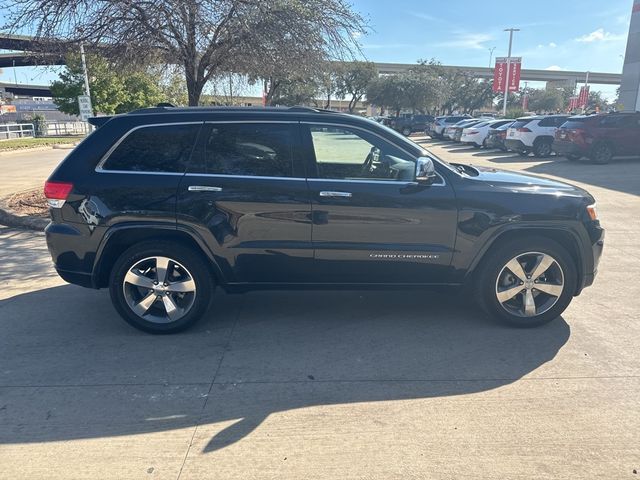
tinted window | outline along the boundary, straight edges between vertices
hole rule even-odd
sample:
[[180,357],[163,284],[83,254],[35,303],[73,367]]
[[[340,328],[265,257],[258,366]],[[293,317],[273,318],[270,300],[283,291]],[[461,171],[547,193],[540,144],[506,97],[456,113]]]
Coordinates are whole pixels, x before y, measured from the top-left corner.
[[181,173],[187,170],[193,148],[200,125],[196,124],[193,125],[178,125],[152,126],[139,128],[128,134],[115,150],[111,153],[103,166],[105,170],[137,171],[146,172],[166,172]]
[[525,119],[527,120],[517,120],[509,127],[512,128],[521,128],[525,126],[531,122],[533,120],[529,119]]
[[539,126],[544,127],[549,127],[558,126],[562,124],[567,119],[564,117],[547,117],[543,119],[539,122]]
[[292,151],[294,142],[293,126],[287,124],[261,124],[257,123],[235,124],[212,124],[205,144],[206,172],[210,174],[218,174],[254,176],[293,177]]
[[359,130],[340,127],[312,125],[310,129],[317,165],[318,177],[327,179],[378,180],[385,180],[412,181],[414,177],[415,162],[405,153],[399,149],[373,135]]
[[584,128],[586,118],[582,118],[578,117],[579,118],[571,118],[561,125],[563,127],[561,128],[574,129],[579,129]]

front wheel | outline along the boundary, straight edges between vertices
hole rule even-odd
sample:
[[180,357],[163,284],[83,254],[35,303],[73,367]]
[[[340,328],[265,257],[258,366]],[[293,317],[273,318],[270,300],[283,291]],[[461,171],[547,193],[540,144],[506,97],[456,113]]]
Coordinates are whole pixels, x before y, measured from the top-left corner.
[[196,252],[177,243],[159,241],[138,243],[126,250],[117,260],[111,273],[109,289],[112,301],[117,311],[126,322],[138,329],[149,333],[158,334],[176,333],[189,327],[202,317],[208,307],[214,286],[213,278],[202,257]]
[[606,143],[599,143],[594,146],[591,154],[591,158],[594,163],[599,164],[606,164],[610,162],[613,156],[613,151],[611,147]]
[[410,128],[406,127],[402,129],[402,134],[405,136],[410,136],[412,132],[412,130]]
[[575,265],[569,253],[558,242],[542,237],[523,237],[508,241],[491,250],[484,261],[477,277],[476,298],[483,309],[489,316],[518,327],[533,327],[548,323],[558,317],[567,307],[571,301],[576,288],[577,277]]
[[550,156],[552,152],[552,143],[548,140],[539,140],[534,144],[533,151],[534,155],[539,158],[545,158]]

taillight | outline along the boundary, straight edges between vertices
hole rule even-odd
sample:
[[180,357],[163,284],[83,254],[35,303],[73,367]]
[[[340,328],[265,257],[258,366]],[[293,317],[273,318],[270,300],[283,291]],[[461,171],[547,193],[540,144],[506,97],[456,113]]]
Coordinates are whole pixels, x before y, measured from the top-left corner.
[[586,131],[582,129],[573,129],[568,131],[569,135],[569,136],[572,140],[575,139],[581,138],[585,135]]
[[44,187],[44,194],[47,199],[49,206],[53,208],[59,208],[63,206],[69,194],[73,188],[73,183],[63,182],[46,181]]
[[596,221],[598,218],[596,209],[596,205],[594,202],[594,204],[587,206],[586,209],[587,213],[589,217],[592,221]]
[[516,131],[518,132],[525,133],[529,133],[532,131],[528,128],[524,127],[520,128],[517,128]]

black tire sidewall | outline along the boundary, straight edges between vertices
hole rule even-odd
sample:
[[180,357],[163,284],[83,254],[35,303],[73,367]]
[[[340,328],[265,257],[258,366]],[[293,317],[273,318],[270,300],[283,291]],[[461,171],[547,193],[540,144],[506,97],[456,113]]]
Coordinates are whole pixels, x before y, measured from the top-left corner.
[[[533,150],[534,155],[537,157],[541,158],[545,158],[551,155],[551,142],[545,139],[541,139],[537,141],[536,140]],[[544,146],[548,146],[548,152],[541,152],[540,149]]]
[[[542,237],[534,237],[528,238],[520,237],[520,238],[495,245],[487,254],[482,264],[477,278],[476,299],[485,312],[491,317],[513,326],[526,328],[538,326],[550,322],[556,318],[567,308],[573,297],[577,283],[577,273],[575,263],[571,256],[562,245],[550,239]],[[557,260],[563,271],[565,288],[555,305],[545,313],[531,318],[515,316],[506,311],[499,302],[495,293],[495,287],[498,275],[507,262],[518,255],[530,251],[534,251],[548,254]]]
[[[599,164],[606,164],[610,162],[612,158],[613,154],[612,148],[608,144],[604,143],[597,143],[593,148],[593,152],[591,158],[594,163]],[[607,153],[606,158],[602,159],[598,157],[598,151],[606,151]]]
[[[147,333],[160,334],[168,334],[180,332],[190,327],[203,316],[210,304],[215,283],[202,255],[178,243],[170,242],[144,242],[128,248],[118,259],[115,263],[111,273],[109,284],[110,295],[114,306],[122,318],[132,326]],[[192,308],[185,316],[174,322],[160,324],[147,321],[139,317],[130,309],[125,299],[122,287],[124,276],[135,263],[150,256],[166,256],[182,264],[191,274],[196,284],[196,296]]]

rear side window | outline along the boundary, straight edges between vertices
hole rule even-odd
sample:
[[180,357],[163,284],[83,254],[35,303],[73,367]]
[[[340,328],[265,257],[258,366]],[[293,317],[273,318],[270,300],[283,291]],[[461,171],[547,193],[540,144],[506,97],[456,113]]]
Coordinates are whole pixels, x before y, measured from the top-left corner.
[[562,128],[573,129],[579,129],[584,128],[586,118],[571,118],[566,121],[566,122],[562,124]]
[[108,157],[102,167],[105,170],[110,170],[140,172],[159,172],[182,173],[187,170],[196,138],[201,124],[185,124],[183,125],[165,125],[147,126],[135,129],[128,134]]
[[518,120],[513,123],[510,127],[511,128],[521,128],[525,126],[531,122],[532,120],[527,119],[525,120]]
[[634,115],[626,115],[610,115],[604,116],[600,119],[599,123],[599,127],[608,128],[633,127],[638,125],[637,120],[639,118]]
[[547,118],[543,118],[539,123],[539,126],[544,127],[549,127],[558,126],[565,121],[563,117],[561,122],[561,118],[557,117],[545,117]]
[[293,177],[293,160],[294,130],[291,124],[265,123],[230,123],[228,124],[212,124],[205,146],[206,173],[232,175],[253,176]]

